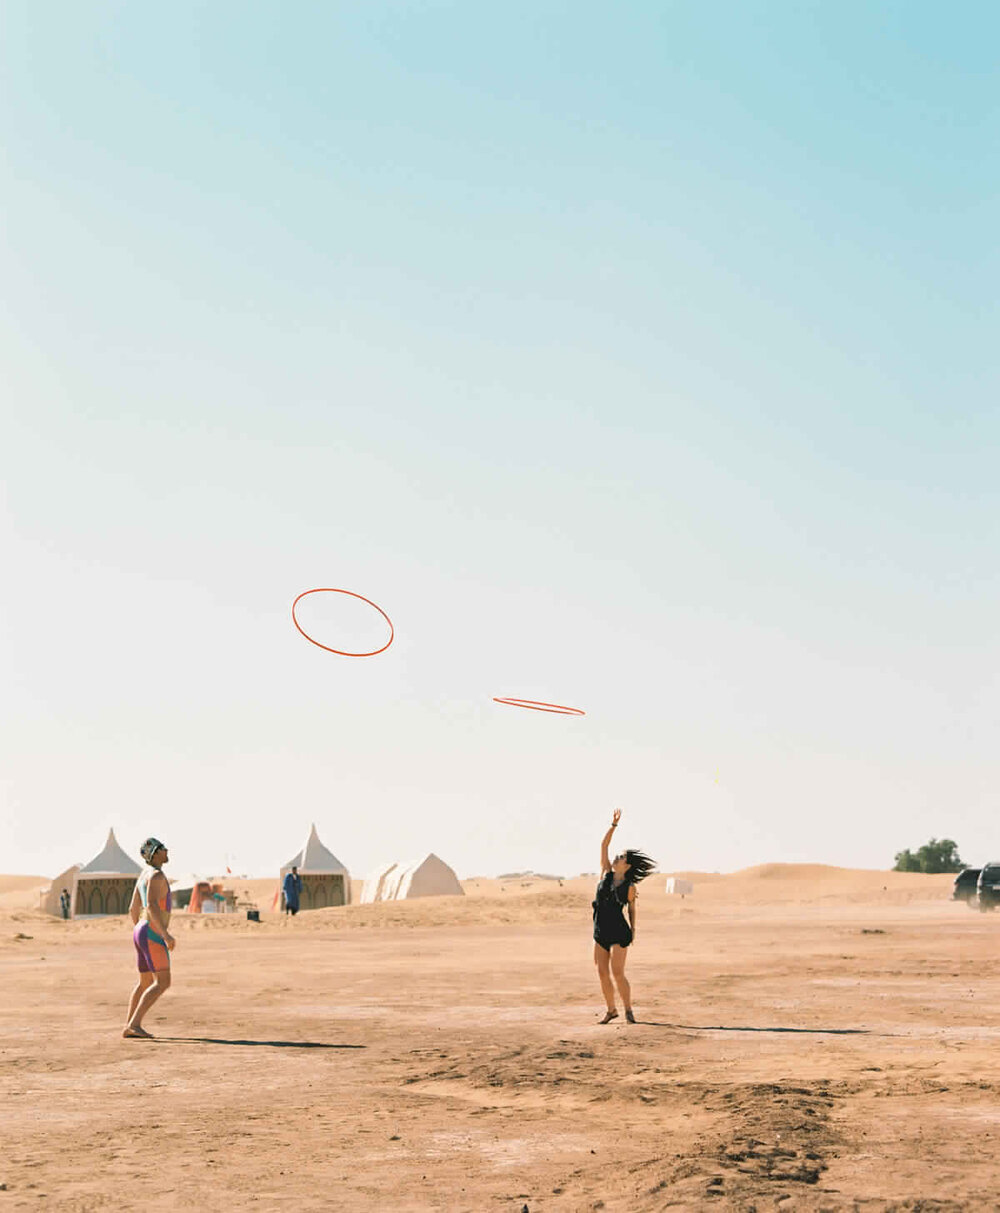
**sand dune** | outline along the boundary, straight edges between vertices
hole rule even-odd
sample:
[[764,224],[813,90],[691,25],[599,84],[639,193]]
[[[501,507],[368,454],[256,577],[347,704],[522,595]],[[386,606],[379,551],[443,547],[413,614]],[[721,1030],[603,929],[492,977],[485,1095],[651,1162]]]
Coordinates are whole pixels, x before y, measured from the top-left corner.
[[0,875],[0,909],[37,908],[40,890],[50,887],[51,880],[44,877],[27,875],[23,876]]

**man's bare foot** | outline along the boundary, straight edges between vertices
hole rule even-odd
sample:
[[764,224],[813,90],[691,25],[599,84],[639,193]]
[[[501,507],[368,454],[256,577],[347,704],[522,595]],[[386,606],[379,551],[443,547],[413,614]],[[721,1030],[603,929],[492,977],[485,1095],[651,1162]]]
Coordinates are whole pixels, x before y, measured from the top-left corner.
[[142,1039],[153,1039],[152,1034],[140,1026],[136,1026],[126,1025],[122,1035],[125,1038]]
[[602,1025],[610,1022],[614,1019],[618,1017],[618,1013],[616,1009],[609,1009],[606,1013],[603,1019],[599,1021]]
[[633,1012],[631,1008],[627,1008],[625,1012],[626,1021],[631,1024],[635,1024],[636,1022]]

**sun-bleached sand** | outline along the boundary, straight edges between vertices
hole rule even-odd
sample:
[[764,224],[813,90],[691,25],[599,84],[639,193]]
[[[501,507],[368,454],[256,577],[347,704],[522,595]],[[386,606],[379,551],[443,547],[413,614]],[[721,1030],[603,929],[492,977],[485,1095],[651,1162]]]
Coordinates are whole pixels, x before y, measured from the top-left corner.
[[275,881],[232,881],[239,896],[262,907],[260,925],[240,916],[175,916],[174,986],[146,1021],[157,1041],[124,1041],[119,1035],[134,968],[127,922],[121,918],[61,922],[35,910],[43,877],[0,877],[0,1185],[0,1213],[7,1209],[122,1210],[156,1204],[243,1208],[422,1210],[897,1209],[1000,1208],[1000,1088],[995,1061],[1000,1044],[999,914],[978,914],[950,901],[951,877],[847,870],[816,865],[767,865],[728,876],[693,873],[694,896],[666,897],[659,875],[641,889],[639,938],[628,963],[639,1024],[597,1026],[601,998],[593,970],[589,904],[595,878],[468,880],[465,897],[315,911],[288,921],[269,911]]

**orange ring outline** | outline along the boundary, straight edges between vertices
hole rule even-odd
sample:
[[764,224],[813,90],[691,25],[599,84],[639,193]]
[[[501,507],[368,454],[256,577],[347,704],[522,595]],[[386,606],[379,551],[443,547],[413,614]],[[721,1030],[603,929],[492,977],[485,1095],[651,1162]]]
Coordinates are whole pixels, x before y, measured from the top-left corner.
[[[383,652],[392,644],[394,637],[394,628],[391,620],[385,611],[371,600],[357,593],[343,589],[321,587],[302,592],[294,600],[292,606],[292,620],[298,631],[309,641],[318,647],[332,653],[348,657],[369,657]],[[357,598],[371,606],[380,613],[389,625],[390,629],[390,636],[388,641],[380,648],[371,651],[361,652],[352,652],[339,650],[323,644],[310,636],[300,625],[296,616],[296,604],[304,597],[319,592],[331,592],[343,594]]]
[[585,716],[586,714],[584,710],[556,704],[546,703],[542,701],[534,701],[509,697],[493,697],[493,701],[498,703],[558,714],[564,714],[576,716]]

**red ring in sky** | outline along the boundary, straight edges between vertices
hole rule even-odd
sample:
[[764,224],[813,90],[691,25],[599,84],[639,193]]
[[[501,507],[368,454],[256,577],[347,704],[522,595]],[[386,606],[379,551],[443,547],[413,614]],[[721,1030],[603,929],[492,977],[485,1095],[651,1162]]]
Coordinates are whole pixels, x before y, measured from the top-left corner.
[[[324,587],[301,592],[292,603],[292,616],[293,622],[298,631],[309,641],[318,647],[332,653],[348,657],[367,657],[376,655],[385,651],[392,644],[394,637],[394,628],[391,620],[384,610],[371,600],[357,593],[343,589],[328,588]],[[381,648],[364,652],[353,652],[340,650],[323,644],[312,637],[301,627],[296,616],[296,606],[301,599],[311,594],[328,592],[347,595],[358,599],[371,606],[381,614],[388,624],[390,629],[389,640]]]
[[583,716],[587,713],[583,710],[562,705],[509,697],[493,697],[493,701],[502,704],[521,707],[539,711],[577,716]]

